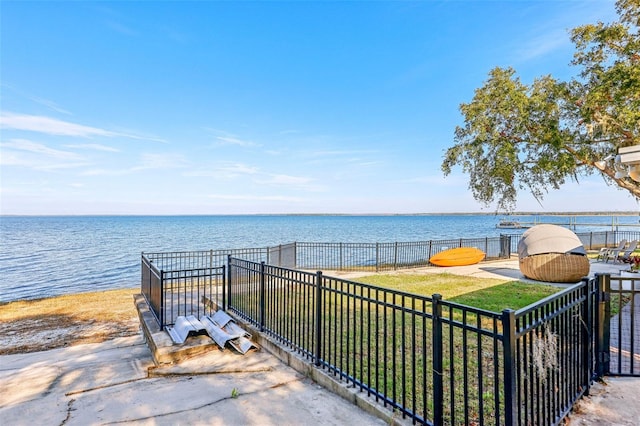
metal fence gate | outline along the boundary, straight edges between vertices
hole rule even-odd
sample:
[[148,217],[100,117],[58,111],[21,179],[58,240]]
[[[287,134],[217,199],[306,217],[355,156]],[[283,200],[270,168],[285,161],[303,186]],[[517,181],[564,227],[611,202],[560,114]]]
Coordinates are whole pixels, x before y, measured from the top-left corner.
[[600,321],[599,334],[596,338],[596,344],[598,348],[596,364],[596,373],[601,376],[607,375],[640,377],[640,273],[621,273],[621,276],[602,275],[597,277],[603,295],[598,314]]

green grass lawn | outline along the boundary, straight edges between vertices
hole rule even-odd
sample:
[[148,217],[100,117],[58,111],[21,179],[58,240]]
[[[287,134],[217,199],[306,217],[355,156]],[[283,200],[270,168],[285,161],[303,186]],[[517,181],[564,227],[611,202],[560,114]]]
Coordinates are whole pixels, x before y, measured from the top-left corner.
[[505,280],[470,277],[444,273],[442,274],[430,274],[414,275],[410,274],[392,275],[381,274],[358,278],[358,281],[387,288],[428,296],[435,294],[441,294],[445,300],[496,312],[510,308],[515,310],[529,305],[559,291],[561,289],[550,285],[525,283],[518,281],[503,282]]
[[[411,309],[403,310],[396,306],[404,304],[409,309],[409,302],[395,298],[396,308],[380,305],[372,310],[376,317],[369,319],[369,309],[360,316],[357,304],[351,314],[353,327],[347,336],[337,333],[338,356],[336,364],[353,366],[351,373],[388,395],[394,395],[396,387],[399,394],[406,394],[409,402],[415,397],[415,408],[418,413],[433,410],[431,391],[432,334],[430,320],[411,315]],[[446,308],[442,315],[448,320],[455,320],[457,325],[443,324],[443,374],[447,379],[444,384],[445,417],[457,424],[472,423],[484,415],[485,421],[492,422],[501,402],[495,400],[496,395],[500,395],[502,383],[494,376],[493,359],[501,356],[501,347],[492,338],[475,331],[480,328],[489,332],[500,332],[502,325],[488,316],[481,316],[455,308]],[[499,313],[506,308],[517,310],[562,290],[555,286],[456,275],[448,273],[436,274],[382,274],[356,278],[358,282],[398,291],[430,297],[435,294],[441,294],[444,300]],[[359,357],[353,356],[344,347],[359,349],[359,338],[365,342],[361,351],[367,355],[361,359],[374,364],[361,366]],[[339,310],[345,307],[342,301],[334,300],[331,306]],[[374,324],[374,332],[368,333],[370,324]],[[427,304],[425,311],[430,313],[431,305]],[[463,388],[469,399],[463,399]],[[399,362],[404,356],[407,364]],[[391,302],[387,295],[386,302]]]
[[[477,278],[444,273],[440,274],[375,275],[358,278],[357,281],[387,288],[430,297],[434,294],[441,294],[444,299],[465,305],[495,312],[501,312],[505,309],[512,309],[516,310],[525,307],[561,290],[557,287],[544,284],[535,284],[518,281],[505,282],[498,279]],[[618,295],[613,294],[611,298],[611,314],[616,315],[630,300],[630,295],[623,295],[621,299]]]
[[[498,313],[508,308],[517,310],[562,290],[550,285],[443,274],[383,273],[356,278],[353,282],[329,284],[321,299],[322,311],[321,358],[355,385],[363,383],[385,396],[427,419],[432,418],[434,407],[433,380],[433,364],[435,355],[433,325],[430,318],[432,303],[355,284],[359,282],[404,293],[426,296],[441,294],[444,300]],[[502,332],[502,325],[498,315],[467,310],[456,305],[445,304],[443,308],[439,349],[442,355],[444,417],[451,424],[473,424],[482,418],[489,424],[496,421],[504,403],[503,384],[501,374],[502,344],[492,336]],[[278,313],[270,316],[265,326],[302,348],[312,348],[316,324],[313,320],[314,290],[276,280],[267,282],[268,288],[266,304],[267,312]],[[233,295],[236,306],[258,307],[255,293]],[[521,365],[531,374],[532,369],[528,367],[529,336]]]

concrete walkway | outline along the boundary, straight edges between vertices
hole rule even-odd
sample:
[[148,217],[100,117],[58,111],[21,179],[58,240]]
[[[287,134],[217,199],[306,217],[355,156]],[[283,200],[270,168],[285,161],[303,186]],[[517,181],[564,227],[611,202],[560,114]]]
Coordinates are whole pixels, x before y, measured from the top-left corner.
[[[101,425],[119,423],[146,425],[281,425],[294,424],[317,425],[343,425],[347,424],[384,425],[383,421],[368,414],[284,365],[266,352],[255,352],[244,358],[226,351],[204,356],[181,365],[179,369],[154,369],[151,354],[141,336],[116,339],[105,343],[84,345],[36,353],[0,356],[0,418],[3,425]],[[199,366],[205,365],[212,372],[212,363],[219,367],[215,374],[198,374]],[[150,367],[153,375],[147,374]]]

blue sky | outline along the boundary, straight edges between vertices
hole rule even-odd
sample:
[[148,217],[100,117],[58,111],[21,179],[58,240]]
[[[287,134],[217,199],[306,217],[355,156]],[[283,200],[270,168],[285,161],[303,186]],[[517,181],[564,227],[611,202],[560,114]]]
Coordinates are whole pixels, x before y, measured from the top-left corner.
[[[613,1],[538,1],[212,2],[125,1],[109,2],[59,2],[1,1],[0,97],[1,121],[0,160],[1,214],[176,214],[493,212],[472,199],[467,188],[467,177],[458,171],[444,179],[440,166],[445,149],[453,144],[454,127],[463,123],[457,106],[470,100],[494,66],[513,66],[525,83],[547,73],[566,80],[577,71],[569,66],[573,50],[567,30],[582,24],[616,19]],[[594,176],[549,193],[541,206],[527,193],[520,194],[518,211],[637,210],[637,201]]]

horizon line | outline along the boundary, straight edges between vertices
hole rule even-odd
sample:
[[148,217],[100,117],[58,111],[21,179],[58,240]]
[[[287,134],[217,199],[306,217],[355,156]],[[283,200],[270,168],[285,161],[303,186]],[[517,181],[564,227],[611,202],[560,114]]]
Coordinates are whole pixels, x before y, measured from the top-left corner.
[[633,216],[640,215],[640,213],[630,210],[618,211],[608,210],[606,211],[557,211],[551,212],[529,211],[520,211],[508,213],[492,212],[446,212],[414,213],[182,213],[160,214],[116,213],[58,214],[49,214],[45,213],[33,214],[4,214],[0,213],[0,217],[192,217],[233,216],[434,216],[449,215],[468,216],[473,215],[496,216],[529,216],[533,215],[548,216],[555,216],[559,215],[572,216]]

